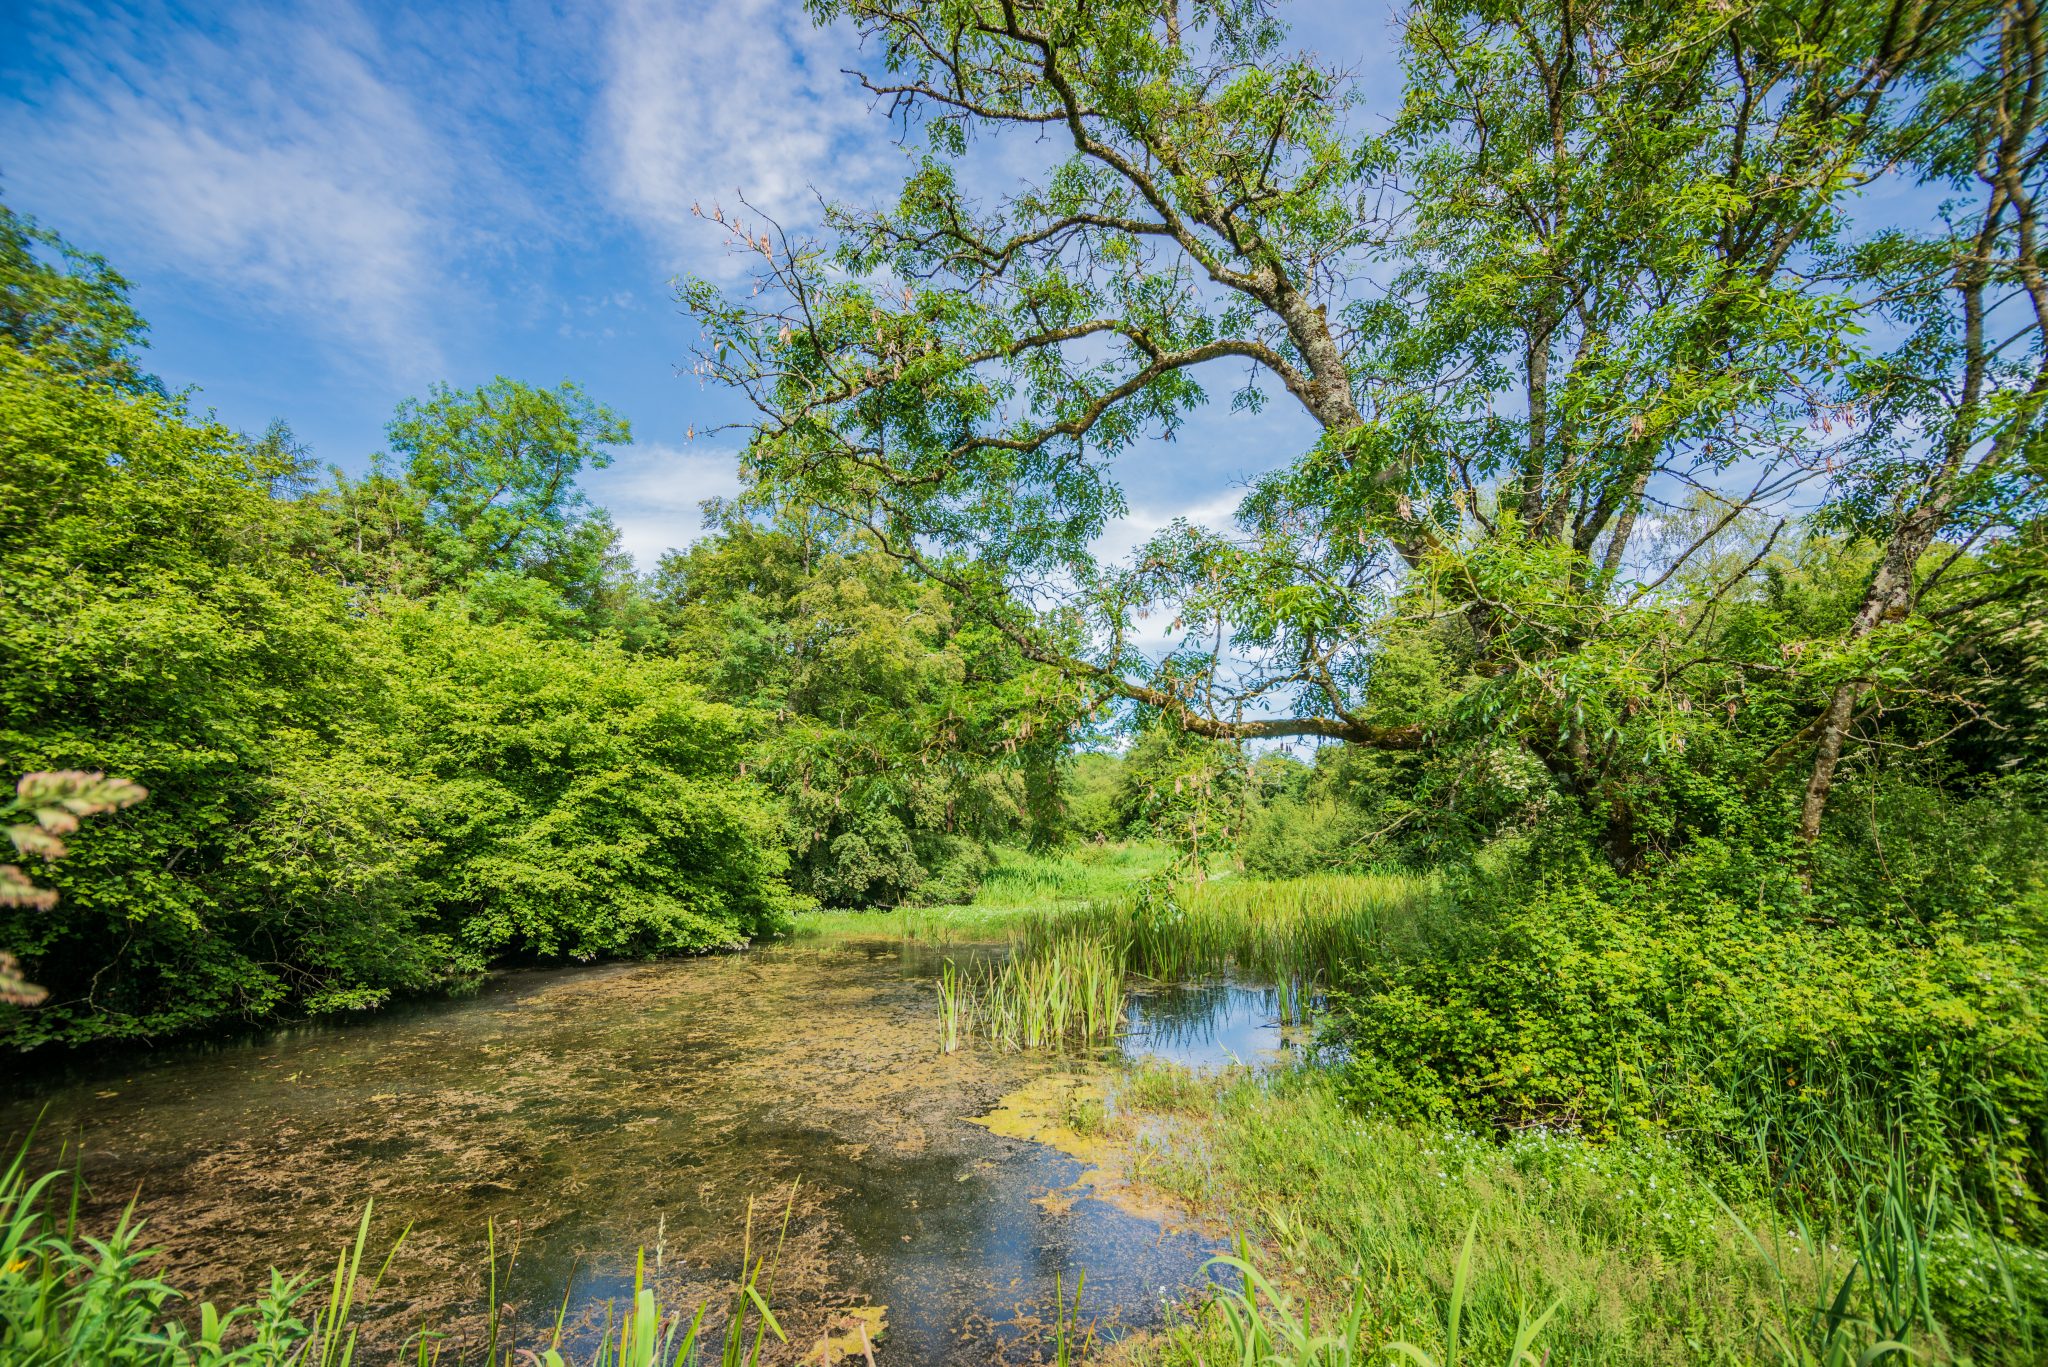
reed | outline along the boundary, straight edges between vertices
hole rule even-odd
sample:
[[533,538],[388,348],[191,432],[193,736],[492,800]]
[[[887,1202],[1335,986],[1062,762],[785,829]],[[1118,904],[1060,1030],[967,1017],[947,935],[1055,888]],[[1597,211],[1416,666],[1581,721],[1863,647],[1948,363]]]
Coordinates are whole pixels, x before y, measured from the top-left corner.
[[1292,1021],[1303,1017],[1307,1000],[1335,981],[1343,966],[1373,954],[1386,936],[1404,929],[1433,899],[1435,888],[1430,880],[1396,875],[1328,875],[1307,879],[1274,881],[1225,878],[1190,886],[1155,881],[1135,893],[1060,911],[1022,926],[1017,937],[1019,955],[1028,958],[1053,941],[1081,934],[1123,947],[1129,970],[1166,983],[1234,972],[1284,987],[1283,1009]]
[[1013,1051],[1107,1044],[1113,1041],[1124,1019],[1126,963],[1120,946],[1082,933],[1039,940],[1028,953],[1017,953],[1001,964],[986,964],[978,975],[948,959],[937,983],[942,1051],[954,1052],[967,1040],[978,1036],[998,1049]]

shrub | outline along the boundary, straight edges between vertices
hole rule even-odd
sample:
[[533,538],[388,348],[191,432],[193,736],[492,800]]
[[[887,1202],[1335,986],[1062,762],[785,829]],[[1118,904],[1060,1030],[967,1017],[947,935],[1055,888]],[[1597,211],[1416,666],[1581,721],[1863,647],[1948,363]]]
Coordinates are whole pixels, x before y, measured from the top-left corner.
[[[1905,1131],[1923,1168],[1959,1183],[2006,1228],[2040,1229],[2048,1183],[2048,1038],[2039,1012],[2043,954],[2014,940],[1973,940],[1946,930],[1906,944],[1864,927],[1814,924],[1787,873],[1706,843],[1689,860],[1634,884],[1567,880],[1493,888],[1497,901],[1475,906],[1477,888],[1410,954],[1361,966],[1341,992],[1331,1032],[1347,1048],[1346,1092],[1369,1109],[1506,1129],[1540,1124],[1603,1137],[1658,1128],[1731,1162],[1758,1166],[1800,1198],[1839,1200]],[[1754,890],[1746,901],[1727,894],[1744,880]]]

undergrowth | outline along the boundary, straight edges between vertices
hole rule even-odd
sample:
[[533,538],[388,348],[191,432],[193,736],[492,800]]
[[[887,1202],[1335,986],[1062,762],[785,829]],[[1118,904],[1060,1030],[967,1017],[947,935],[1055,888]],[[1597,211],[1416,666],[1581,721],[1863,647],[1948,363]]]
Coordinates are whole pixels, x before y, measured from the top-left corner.
[[1505,1139],[1361,1115],[1318,1069],[1205,1080],[1154,1064],[1135,1072],[1116,1097],[1126,1111],[1168,1107],[1181,1118],[1180,1141],[1147,1163],[1147,1180],[1197,1209],[1226,1213],[1249,1242],[1226,1262],[1235,1283],[1130,1354],[1159,1366],[1240,1361],[1280,1366],[1377,1362],[1639,1364],[1678,1362],[1838,1367],[1881,1361],[2031,1363],[2048,1339],[2048,1257],[1958,1224],[1959,1211],[1914,1186],[1904,1163],[1875,1184],[1832,1226],[1786,1222],[1762,1187],[1723,1191],[1678,1147],[1662,1140],[1600,1142],[1536,1129]]

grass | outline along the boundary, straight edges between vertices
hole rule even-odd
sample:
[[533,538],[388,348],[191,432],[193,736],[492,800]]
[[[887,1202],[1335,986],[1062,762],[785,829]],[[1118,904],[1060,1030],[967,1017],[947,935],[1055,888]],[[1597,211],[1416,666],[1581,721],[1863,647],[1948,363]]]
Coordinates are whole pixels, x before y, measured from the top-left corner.
[[[1169,982],[1236,972],[1277,984],[1283,1022],[1305,1022],[1311,1004],[1345,967],[1428,905],[1434,888],[1427,880],[1394,876],[1350,876],[1284,881],[1221,879],[1177,887],[1157,873],[1119,896],[1052,905],[1010,924],[1011,954],[1005,963],[969,971],[948,960],[936,988],[941,1051],[952,1053],[977,1036],[1007,1051],[1111,1043],[1124,1011],[1124,979],[1131,973]],[[1075,886],[1057,883],[1057,861],[1041,861],[1043,886]],[[915,932],[911,913],[902,913],[907,938],[931,938]]]
[[[1823,1367],[1882,1362],[2035,1363],[2048,1296],[2047,1259],[1958,1230],[1942,1202],[1910,1187],[1903,1161],[1831,1229],[1785,1223],[1763,1189],[1724,1193],[1676,1147],[1662,1141],[1602,1144],[1538,1130],[1499,1140],[1359,1115],[1317,1069],[1205,1079],[1157,1063],[1128,1076],[1112,1100],[1133,1127],[1160,1110],[1174,1114],[1172,1150],[1148,1164],[1146,1181],[1200,1210],[1221,1214],[1249,1242],[1224,1263],[1239,1281],[1131,1355],[1155,1367],[1254,1361],[1273,1367],[1364,1362],[1642,1364],[1677,1362]],[[1978,1284],[1970,1288],[1966,1258],[1976,1259]]]
[[1075,845],[1048,854],[1013,848],[998,848],[992,868],[969,903],[943,906],[912,906],[862,911],[825,910],[799,915],[794,933],[798,937],[893,938],[928,944],[998,941],[1026,924],[1094,900],[1121,896],[1172,865],[1171,850],[1152,842],[1132,841],[1101,845]]
[[[1210,1336],[1226,1342],[1230,1359],[1270,1367],[1350,1367],[1376,1357],[1366,1327],[1371,1306],[1363,1279],[1357,1282],[1347,1306],[1319,1326],[1312,1311],[1298,1307],[1294,1298],[1262,1273],[1241,1240],[1236,1254],[1215,1258],[1209,1265],[1236,1273],[1237,1285],[1223,1284],[1210,1305]],[[1452,1271],[1445,1315],[1443,1356],[1409,1340],[1393,1340],[1385,1345],[1385,1357],[1397,1360],[1404,1358],[1420,1367],[1454,1367],[1471,1359],[1464,1340],[1464,1312],[1471,1288],[1476,1222],[1468,1224],[1462,1250]],[[1549,1354],[1537,1350],[1542,1334],[1556,1310],[1556,1303],[1533,1318],[1523,1311],[1513,1340],[1496,1360],[1504,1367],[1545,1367]]]
[[1430,880],[1400,875],[1334,875],[1315,878],[1274,881],[1228,877],[1179,888],[1157,881],[1138,891],[1054,911],[1020,926],[1018,942],[1027,955],[1045,941],[1082,932],[1124,946],[1131,970],[1160,981],[1173,982],[1234,972],[1289,988],[1291,996],[1317,991],[1333,982],[1346,964],[1374,951],[1386,936],[1402,933],[1409,922],[1430,905],[1435,889]]
[[[1791,1141],[1843,1148],[1849,1133],[1757,1093],[1743,1109],[1771,1121],[1751,1156],[1717,1159],[1648,1132],[1603,1143],[1544,1128],[1485,1135],[1359,1111],[1324,1068],[1205,1077],[1152,1060],[1120,1073],[1105,1105],[1093,1091],[1067,1098],[1063,1120],[1076,1131],[1130,1141],[1133,1178],[1223,1222],[1242,1242],[1215,1267],[1229,1278],[1167,1331],[1113,1351],[1146,1367],[1196,1367],[1228,1361],[1271,1367],[1528,1367],[1532,1364],[1764,1363],[1776,1367],[2038,1363],[2048,1348],[2048,1255],[1972,1224],[1974,1203],[1920,1177],[1903,1140],[1816,1201],[1789,1205],[1771,1164]],[[1437,886],[1422,878],[1337,876],[1277,882],[1225,877],[1178,889],[1162,883],[1163,851],[1136,845],[1087,849],[1057,858],[1010,854],[971,906],[816,916],[826,926],[940,942],[1010,935],[1014,951],[1006,962],[945,963],[937,989],[941,1045],[950,1052],[978,1039],[1000,1049],[1089,1048],[1114,1039],[1130,973],[1170,981],[1236,974],[1285,985],[1292,1014],[1364,957],[1416,946],[1415,925],[1439,909]],[[279,1277],[257,1304],[227,1312],[179,1307],[176,1292],[152,1280],[131,1218],[97,1243],[84,1242],[51,1179],[29,1182],[18,1161],[0,1182],[0,1361],[34,1363],[87,1360],[142,1367],[259,1363],[353,1367],[352,1314],[363,1278],[367,1214],[309,1325],[298,1319],[318,1288]],[[661,1308],[640,1278],[589,1361],[596,1367],[672,1367],[715,1349],[721,1367],[755,1367],[778,1324],[756,1287],[763,1263],[751,1255],[717,1346],[700,1341],[704,1317]],[[1063,1294],[1055,1353],[1063,1363],[1099,1347],[1068,1328]],[[518,1347],[518,1361],[565,1367],[558,1327],[549,1342]],[[1884,1079],[1872,1079],[1858,1106],[1878,1104]],[[422,1335],[419,1362],[439,1361]]]
[[[2048,1344],[2048,1256],[1973,1221],[1975,1206],[1917,1178],[1910,1145],[1888,1121],[1878,1163],[1847,1163],[1840,1181],[1791,1203],[1781,1169],[1788,1142],[1848,1144],[1830,1119],[1746,1098],[1759,1127],[1751,1153],[1730,1156],[1671,1141],[1651,1129],[1603,1143],[1543,1128],[1482,1135],[1361,1113],[1339,1095],[1336,1075],[1311,1067],[1276,1078],[1239,1077],[1220,1086],[1155,1064],[1125,1074],[1112,1103],[1129,1113],[1173,1116],[1164,1130],[1121,1118],[1150,1182],[1257,1238],[1229,1268],[1240,1286],[1147,1351],[1163,1364],[1413,1362],[1772,1363],[1787,1367],[1840,1367],[1884,1361],[2026,1363]],[[940,986],[941,1030],[949,1050],[980,1034],[1008,1049],[1070,1046],[1073,996],[1110,964],[1167,983],[1232,974],[1280,985],[1285,1019],[1377,957],[1430,951],[1420,928],[1446,909],[1434,879],[1337,875],[1279,882],[1227,877],[1177,887],[1154,875],[1115,894],[1049,905],[1011,923],[1012,958],[977,978],[950,966]],[[1873,1115],[1890,1104],[1872,1090]]]

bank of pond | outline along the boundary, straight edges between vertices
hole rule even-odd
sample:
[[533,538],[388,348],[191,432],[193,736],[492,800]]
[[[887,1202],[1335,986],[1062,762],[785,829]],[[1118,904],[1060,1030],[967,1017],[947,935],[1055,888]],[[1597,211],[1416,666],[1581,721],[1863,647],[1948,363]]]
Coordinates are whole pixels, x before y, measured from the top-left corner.
[[1356,1041],[1316,1024],[1345,1005],[1346,960],[1393,942],[1438,891],[1429,880],[1355,877],[1279,885],[1223,878],[1194,889],[1153,880],[1120,896],[814,919],[791,942],[708,958],[500,972],[468,997],[51,1073],[0,1103],[18,1157],[0,1188],[0,1360],[9,1363],[467,1363],[902,1362],[1364,1363],[2032,1361],[2048,1297],[2048,1259],[1923,1180],[1904,1150],[1838,1204],[1804,1203],[1653,1131],[1592,1137],[1565,1123],[1492,1131],[1378,1109],[1357,1094]]

